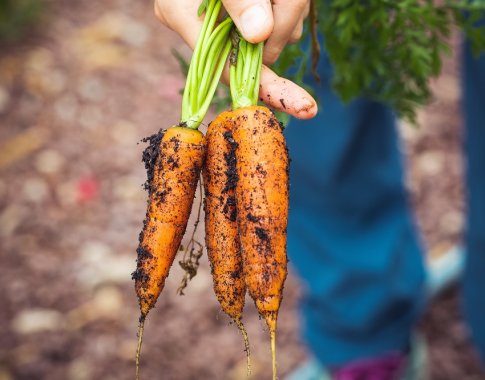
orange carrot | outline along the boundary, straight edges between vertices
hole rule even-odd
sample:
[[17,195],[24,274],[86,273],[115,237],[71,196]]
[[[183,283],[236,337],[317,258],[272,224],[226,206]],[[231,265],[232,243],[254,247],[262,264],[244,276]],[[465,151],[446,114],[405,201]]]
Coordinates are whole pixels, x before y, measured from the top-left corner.
[[249,292],[260,314],[265,320],[270,331],[273,374],[273,380],[277,379],[276,362],[276,329],[278,313],[282,298],[283,287],[287,274],[286,235],[287,229],[289,184],[288,180],[289,162],[285,139],[282,132],[282,127],[274,115],[268,108],[257,106],[260,88],[263,54],[263,43],[252,44],[247,41],[237,32],[232,32],[233,48],[230,55],[230,87],[233,109],[231,116],[233,124],[233,137],[236,144],[236,164],[238,179],[236,190],[236,201],[245,280]]
[[206,245],[212,272],[215,293],[223,311],[231,317],[239,328],[244,338],[247,357],[247,369],[250,374],[250,357],[248,337],[242,321],[242,315],[245,302],[246,286],[243,275],[243,266],[238,233],[235,189],[237,182],[235,155],[236,146],[232,137],[230,118],[231,112],[223,112],[209,126],[206,137],[207,145],[207,155],[203,171],[205,190],[205,213]]
[[160,142],[159,152],[153,167],[153,174],[149,186],[149,206],[143,228],[139,238],[137,269],[133,275],[139,300],[142,318],[145,318],[149,311],[155,304],[164,284],[184,234],[191,209],[201,168],[205,157],[205,141],[202,133],[196,130],[182,127],[172,127],[165,132]]
[[146,317],[155,304],[163,288],[186,228],[205,155],[205,141],[202,133],[197,130],[208,110],[227,60],[231,47],[229,36],[233,23],[229,17],[217,24],[221,12],[222,4],[221,0],[206,0],[198,10],[199,16],[206,12],[187,75],[187,80],[182,101],[181,120],[179,125],[150,138],[150,146],[144,153],[145,164],[148,168],[148,177],[147,187],[149,191],[148,211],[139,240],[137,268],[133,275],[141,311],[136,358],[136,378],[138,379],[143,330]]
[[254,300],[260,315],[264,317],[270,331],[273,363],[273,378],[276,378],[276,369],[275,346],[277,317],[282,298],[283,288],[287,273],[286,238],[288,210],[288,178],[289,162],[286,144],[281,127],[273,113],[265,107],[251,106],[237,109],[231,113],[234,124],[233,135],[236,146],[236,164],[238,179],[236,190],[236,200],[241,247],[243,254],[244,276],[249,293]]
[[173,127],[151,138],[151,143],[145,152],[144,158],[148,171],[147,187],[149,192],[148,208],[142,232],[139,237],[137,268],[133,275],[141,312],[139,334],[139,344],[137,352],[137,374],[145,318],[150,310],[155,304],[163,288],[186,228],[205,155],[205,142],[203,134],[196,130],[183,127]]

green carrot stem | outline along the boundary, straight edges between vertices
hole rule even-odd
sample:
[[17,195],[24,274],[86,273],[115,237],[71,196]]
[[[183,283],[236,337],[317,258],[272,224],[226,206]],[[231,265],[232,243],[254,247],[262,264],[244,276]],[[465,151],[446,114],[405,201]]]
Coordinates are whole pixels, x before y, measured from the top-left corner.
[[194,84],[196,81],[196,76],[195,78],[196,71],[195,67],[198,66],[194,63],[199,62],[199,57],[201,49],[205,36],[209,29],[210,16],[214,10],[215,0],[210,0],[206,10],[206,15],[204,19],[201,31],[196,43],[187,76],[187,79],[182,102],[182,120],[187,118],[188,114],[192,113],[192,108],[194,104],[193,95],[191,98],[189,95],[194,92],[191,84]]
[[231,48],[231,42],[228,40],[220,56],[220,59],[214,77],[218,80],[212,80],[210,87],[209,87],[205,101],[200,107],[198,112],[194,116],[192,119],[186,121],[188,128],[194,128],[193,125],[199,126],[207,112],[215,92],[226,63],[227,58],[229,55]]
[[255,105],[258,103],[259,88],[261,75],[263,48],[263,43],[255,44],[251,44],[240,37],[238,47],[233,50],[238,53],[231,62],[230,75],[230,82],[231,96],[233,105],[233,109]]
[[[215,18],[212,17],[215,13],[216,19],[220,10],[221,4],[220,0],[210,0],[206,12],[200,36],[199,36],[196,47],[194,50],[192,61],[201,62],[201,55],[207,50],[202,48],[207,46],[207,40],[210,36],[214,28]],[[199,70],[202,65],[197,65],[197,70],[194,70],[191,77],[192,83],[196,83],[195,82],[199,76]]]
[[250,43],[246,42],[246,46],[244,50],[245,64],[243,68],[243,72],[242,83],[240,83],[244,86],[247,85],[250,80],[250,76],[253,72],[250,70],[254,70],[253,51],[254,51],[253,47],[254,45]]
[[254,84],[253,88],[252,99],[253,104],[257,104],[259,97],[260,86],[262,70],[263,52],[263,43],[259,43],[257,47],[258,51],[257,54],[259,59],[256,68],[256,75]]
[[222,4],[221,0],[209,0],[206,8],[206,12],[201,31],[195,47],[192,59],[189,68],[186,85],[184,91],[182,103],[181,124],[194,129],[198,128],[208,110],[211,101],[213,97],[222,73],[228,55],[227,46],[230,42],[229,35],[233,25],[232,21],[229,17],[216,27],[217,19],[221,10]]
[[231,64],[230,67],[230,91],[232,102],[233,109],[237,109],[236,99],[238,98],[236,88],[238,88],[237,77],[237,70],[236,65]]
[[[231,29],[232,25],[232,21],[230,18],[226,18],[223,22],[218,25],[208,40],[205,44],[205,46],[210,46],[216,44],[222,48],[223,44],[219,42],[226,37],[227,32]],[[207,69],[207,65],[205,66],[200,65],[198,69],[198,74],[197,78],[200,82],[206,73]],[[209,60],[209,62],[213,62],[207,57],[210,52],[213,52],[213,50],[206,49],[202,54],[201,59],[202,62],[207,62],[205,61]]]
[[[239,47],[240,50],[238,55],[237,64],[237,74],[238,82],[243,76],[243,68],[245,67],[246,63],[245,56],[243,53],[247,44],[246,40],[241,40]],[[238,86],[241,84],[237,82]]]
[[[208,29],[213,30],[222,5],[221,1],[220,0],[215,3],[215,7],[212,11],[211,16],[208,22]],[[211,33],[205,33],[203,39],[203,46],[210,46],[209,41],[211,37],[212,37],[214,33],[210,34]],[[202,74],[202,70],[205,68],[201,65],[199,67],[198,65],[197,77],[198,75],[199,79]],[[202,54],[207,52],[207,50],[205,50],[201,52]],[[203,61],[203,56],[202,59]]]
[[217,57],[219,57],[225,47],[224,42],[228,41],[226,40],[232,26],[232,21],[228,18],[221,29],[216,29],[208,42],[209,46],[213,45],[217,47],[217,49],[212,49],[207,52],[206,57],[203,61],[211,63],[206,65],[202,76],[199,80],[200,86],[198,91],[203,94],[207,93],[208,89],[209,89],[210,79],[213,78],[214,73],[218,65]]

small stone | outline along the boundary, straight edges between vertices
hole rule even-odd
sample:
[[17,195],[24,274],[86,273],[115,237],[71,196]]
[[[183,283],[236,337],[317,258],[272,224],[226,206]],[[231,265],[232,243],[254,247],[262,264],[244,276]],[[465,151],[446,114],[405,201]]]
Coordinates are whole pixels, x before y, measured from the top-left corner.
[[10,103],[10,95],[6,88],[2,86],[0,86],[0,114],[6,111],[7,111],[9,103]]
[[47,309],[30,309],[21,311],[14,319],[12,325],[13,330],[18,334],[29,334],[47,331],[54,331],[62,328],[63,322],[62,314],[55,310]]
[[93,369],[90,363],[84,359],[80,358],[82,359],[77,359],[71,363],[68,369],[68,376],[67,376],[69,380],[87,380],[92,379],[92,375]]
[[62,97],[54,103],[54,110],[57,117],[60,121],[74,121],[77,115],[79,107],[79,103],[76,98],[76,97],[71,94],[69,94]]
[[430,151],[422,154],[418,159],[418,164],[419,168],[423,174],[431,176],[439,174],[443,169],[445,162],[445,158],[442,152],[434,151]]
[[148,30],[146,26],[134,20],[130,19],[129,22],[124,25],[125,27],[121,29],[121,40],[129,45],[136,47],[142,47],[147,40],[149,35]]
[[49,193],[48,187],[45,181],[40,178],[28,178],[25,182],[23,186],[23,194],[26,199],[35,203],[40,203],[44,201],[47,197]]
[[78,189],[76,183],[71,181],[72,182],[59,183],[56,188],[56,194],[59,201],[63,206],[71,206],[77,203],[78,199]]
[[0,199],[2,199],[6,196],[7,192],[7,186],[5,182],[1,179],[0,180]]
[[98,107],[92,106],[86,106],[82,108],[81,113],[79,117],[79,122],[82,127],[88,129],[95,129],[99,127],[103,119],[103,115],[101,111]]
[[137,136],[136,127],[131,122],[124,120],[118,120],[113,126],[110,131],[111,136],[118,144],[126,146],[134,146],[137,142]]
[[414,142],[419,138],[420,134],[420,129],[412,125],[405,121],[401,120],[398,124],[399,131],[401,136],[405,143],[410,143]]
[[0,380],[13,380],[13,378],[11,374],[6,368],[0,367]]
[[60,171],[64,164],[65,160],[63,156],[57,151],[50,149],[43,151],[39,153],[36,159],[35,164],[36,167],[39,172],[45,174],[54,174]]
[[4,210],[0,215],[0,236],[5,237],[11,236],[15,231],[17,227],[18,227],[25,216],[25,210],[20,207],[15,205],[11,205]]
[[30,343],[26,343],[16,347],[12,351],[12,355],[14,358],[15,364],[20,367],[26,365],[30,364],[39,359],[39,347]]
[[88,263],[95,263],[103,259],[111,254],[111,250],[109,246],[100,241],[88,241],[81,246],[80,252],[82,259]]
[[66,76],[61,71],[57,70],[51,70],[44,78],[43,82],[42,80],[43,89],[45,93],[53,95],[61,93],[65,89],[66,85]]
[[123,302],[121,293],[116,286],[104,286],[97,291],[93,300],[93,307],[97,309],[100,315],[107,317],[116,317],[119,313],[123,306]]
[[209,272],[209,271],[202,267],[199,267],[197,273],[197,274],[191,281],[189,286],[191,291],[193,290],[194,292],[199,293],[204,293],[209,290],[212,286],[212,278]]
[[118,348],[117,356],[124,360],[130,361],[134,360],[134,358],[133,353],[136,352],[137,344],[137,340],[133,339],[128,339],[123,341],[122,341]]
[[103,242],[99,241],[88,241],[81,246],[76,272],[79,283],[89,288],[95,287],[101,284],[118,283],[125,283],[131,281],[131,273],[134,267],[134,256],[123,255],[117,254],[113,254],[111,248]]
[[457,234],[461,232],[463,228],[464,224],[464,217],[462,213],[457,210],[452,210],[443,215],[440,219],[439,223],[444,232],[451,234]]
[[42,110],[43,104],[40,97],[28,93],[24,93],[21,97],[18,103],[18,107],[16,110],[18,114],[25,115],[29,115],[33,116]]
[[82,81],[78,89],[79,94],[83,99],[96,102],[99,102],[103,100],[105,96],[105,92],[104,87],[100,81],[96,78],[91,78]]
[[30,70],[41,71],[45,71],[49,69],[52,64],[54,60],[53,56],[51,51],[45,48],[41,47],[37,48],[30,53],[25,63],[25,67]]
[[444,75],[439,78],[436,84],[435,93],[439,94],[439,99],[447,103],[455,103],[460,101],[461,95],[461,87],[456,75]]
[[136,177],[132,176],[125,176],[119,178],[114,182],[113,189],[113,193],[114,197],[119,199],[128,201],[133,200],[140,200],[146,198],[146,193],[140,185],[140,179]]
[[28,70],[24,75],[24,82],[25,86],[29,91],[31,93],[38,96],[50,95],[54,95],[58,94],[63,91],[65,87],[66,81],[65,75],[61,71],[53,69],[49,69],[45,71]]

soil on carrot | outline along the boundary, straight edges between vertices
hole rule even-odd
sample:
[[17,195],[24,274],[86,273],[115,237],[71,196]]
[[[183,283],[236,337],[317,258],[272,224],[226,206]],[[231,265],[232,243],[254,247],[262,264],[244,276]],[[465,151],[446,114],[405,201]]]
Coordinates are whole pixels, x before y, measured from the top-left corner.
[[152,135],[144,138],[141,141],[148,144],[142,154],[142,160],[145,166],[146,171],[147,175],[147,180],[144,185],[144,187],[149,193],[153,181],[155,165],[160,152],[160,144],[164,136],[165,130],[160,129],[158,133]]
[[[230,145],[230,151],[223,156],[225,160],[228,168],[225,174],[226,174],[227,179],[225,187],[222,192],[227,192],[235,189],[239,178],[237,173],[236,166],[236,151],[238,144],[234,140],[233,135],[231,131],[228,131],[223,134],[225,139]],[[231,197],[232,200],[235,197]]]
[[[49,22],[40,28],[37,35],[5,50],[0,47],[0,126],[0,216],[0,379],[47,380],[133,379],[139,309],[130,275],[135,264],[138,236],[145,213],[147,194],[140,185],[146,181],[146,173],[140,158],[145,147],[137,141],[156,132],[160,127],[178,124],[183,78],[170,50],[174,47],[187,57],[189,52],[180,40],[156,21],[152,7],[146,2],[119,0],[81,1],[49,0]],[[181,297],[175,293],[185,272],[174,264],[165,289],[146,322],[141,369],[141,379],[158,379],[161,373],[168,380],[214,379],[246,379],[246,359],[239,332],[220,308],[213,291],[209,265],[204,254],[198,273]],[[458,73],[456,61],[448,60],[443,75],[434,85],[436,100],[420,116],[421,128],[402,127],[412,200],[427,247],[441,249],[459,241],[463,224],[463,198]],[[421,325],[429,343],[433,380],[477,380],[485,378],[473,353],[459,307],[457,291],[451,291],[435,302]],[[299,338],[298,301],[300,286],[294,272],[290,272],[278,321],[278,373],[281,378],[309,356]],[[251,341],[254,379],[271,378],[271,361],[266,327],[248,299],[244,319]],[[196,239],[203,241],[202,227]],[[192,215],[189,232],[196,215]]]

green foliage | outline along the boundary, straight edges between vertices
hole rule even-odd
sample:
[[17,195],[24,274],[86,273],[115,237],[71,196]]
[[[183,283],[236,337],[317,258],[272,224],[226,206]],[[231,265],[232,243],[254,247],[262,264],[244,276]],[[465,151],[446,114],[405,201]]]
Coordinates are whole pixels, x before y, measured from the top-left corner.
[[209,0],[202,0],[202,1],[198,9],[198,16],[200,17],[205,12],[209,5]]
[[181,53],[174,48],[172,48],[171,51],[172,54],[176,60],[179,66],[180,70],[185,77],[187,77],[189,71],[190,63],[183,57]]
[[[341,0],[317,0],[319,29],[324,37],[326,51],[334,67],[333,88],[345,103],[361,95],[389,104],[399,116],[414,122],[417,107],[426,104],[431,96],[429,79],[438,76],[441,70],[443,55],[450,52],[449,39],[453,26],[457,25],[465,32],[477,54],[485,49],[485,27],[475,25],[485,14],[485,0]],[[280,74],[292,66],[296,74],[290,78],[300,83],[304,74],[308,68],[309,47],[303,51],[296,45],[286,48],[275,68]]]
[[41,14],[43,7],[43,0],[0,0],[0,40],[13,40],[21,37],[38,19]]

